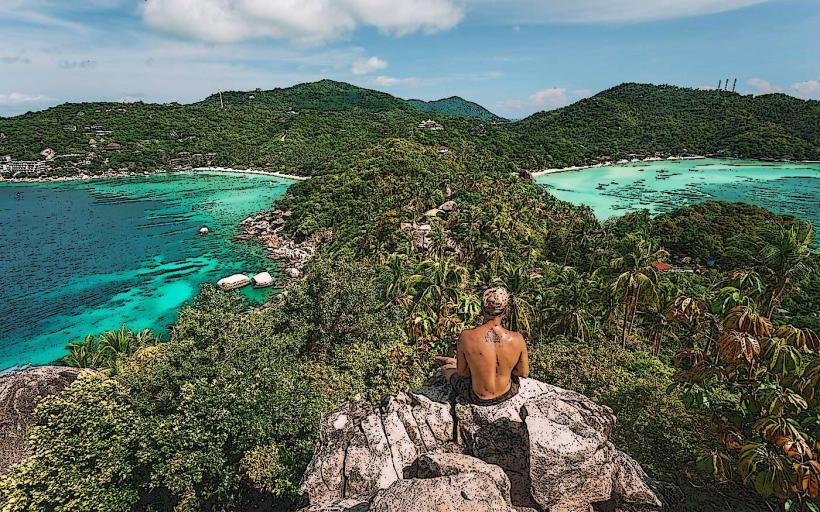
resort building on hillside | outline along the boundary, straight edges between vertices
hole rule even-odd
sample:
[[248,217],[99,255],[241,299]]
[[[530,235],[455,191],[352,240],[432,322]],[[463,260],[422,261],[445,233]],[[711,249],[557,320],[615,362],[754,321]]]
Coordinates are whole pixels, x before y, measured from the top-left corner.
[[106,151],[120,151],[124,149],[124,148],[125,147],[118,143],[111,143],[106,145],[103,149]]
[[439,131],[444,129],[443,125],[433,120],[429,119],[419,123],[418,128],[423,130],[434,131]]
[[48,170],[48,166],[43,161],[17,161],[13,160],[8,156],[0,158],[0,176],[5,178],[36,177],[46,174]]
[[449,147],[447,146],[439,146],[437,153],[441,155],[448,153],[449,151]]

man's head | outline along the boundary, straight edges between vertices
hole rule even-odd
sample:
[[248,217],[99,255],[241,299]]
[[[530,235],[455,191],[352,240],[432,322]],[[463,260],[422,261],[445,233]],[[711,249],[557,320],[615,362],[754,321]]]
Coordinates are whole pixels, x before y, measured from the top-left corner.
[[482,296],[482,312],[486,319],[493,318],[506,314],[509,303],[509,293],[503,288],[498,287],[487,289]]

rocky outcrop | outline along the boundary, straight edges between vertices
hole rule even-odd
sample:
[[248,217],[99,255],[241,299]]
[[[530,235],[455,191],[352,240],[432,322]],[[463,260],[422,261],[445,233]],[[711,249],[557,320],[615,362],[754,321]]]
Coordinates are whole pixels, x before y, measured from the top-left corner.
[[0,376],[0,474],[4,473],[10,465],[20,462],[27,456],[25,437],[33,419],[33,413],[37,400],[41,397],[59,392],[74,381],[81,370],[68,367],[36,367]]
[[330,240],[332,236],[332,231],[328,229],[320,229],[304,240],[297,242],[285,236],[281,232],[293,212],[278,210],[263,212],[255,216],[246,218],[241,224],[241,234],[235,238],[241,240],[257,240],[263,243],[268,250],[270,258],[282,262],[285,275],[292,278],[301,277],[305,263],[315,255],[320,245]]
[[615,448],[607,439],[617,420],[610,409],[594,403],[585,396],[531,379],[522,379],[519,394],[499,405],[480,406],[449,400],[449,387],[432,384],[414,393],[399,393],[377,408],[355,399],[323,419],[317,448],[299,489],[313,511],[350,510],[488,510],[530,509],[562,512],[599,510],[628,512],[654,512],[668,509],[661,496],[661,484],[650,479],[635,461]]

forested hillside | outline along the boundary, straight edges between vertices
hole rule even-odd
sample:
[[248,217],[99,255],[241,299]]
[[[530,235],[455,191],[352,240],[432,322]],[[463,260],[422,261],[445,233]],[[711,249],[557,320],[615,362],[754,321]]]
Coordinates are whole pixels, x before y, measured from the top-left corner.
[[[0,153],[21,161],[43,159],[39,152],[51,147],[57,156],[49,163],[51,175],[95,174],[110,170],[150,171],[159,168],[212,165],[260,168],[303,175],[321,174],[332,168],[334,162],[384,140],[398,137],[432,147],[446,146],[462,154],[482,148],[523,169],[577,165],[636,156],[704,154],[753,158],[820,159],[820,102],[800,100],[780,94],[754,97],[719,91],[701,91],[668,86],[625,84],[559,110],[540,113],[518,122],[498,124],[481,119],[491,114],[478,106],[457,98],[428,103],[408,102],[383,93],[328,80],[268,91],[224,92],[192,105],[121,104],[109,103],[68,104],[12,118],[0,118]],[[439,123],[441,130],[418,126],[430,116]]]
[[460,117],[473,118],[488,122],[502,122],[507,120],[494,114],[485,108],[478,104],[464,99],[457,96],[447,98],[433,101],[426,101],[414,99],[407,100],[407,103],[420,110],[446,115]]
[[676,155],[694,154],[738,157],[742,158],[817,159],[820,154],[820,101],[805,101],[779,93],[754,97],[723,91],[705,91],[669,86],[651,86],[643,84],[623,84],[565,108],[537,114],[509,126],[516,134],[513,155],[531,155],[530,167],[546,163],[551,166],[563,166],[613,157],[646,156],[656,153]]

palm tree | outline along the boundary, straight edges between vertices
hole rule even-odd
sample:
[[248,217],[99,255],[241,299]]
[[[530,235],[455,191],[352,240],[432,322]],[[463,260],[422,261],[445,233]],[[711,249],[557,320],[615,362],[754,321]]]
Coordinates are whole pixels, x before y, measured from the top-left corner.
[[528,337],[530,333],[530,323],[534,309],[532,304],[534,299],[532,281],[528,274],[524,265],[520,264],[505,264],[502,266],[501,281],[510,295],[510,302],[507,314],[507,320],[511,329],[522,332]]
[[[467,278],[467,270],[449,257],[437,257],[419,263],[414,274],[408,278],[416,284],[414,288],[413,305],[411,312],[413,318],[430,318],[434,320],[435,330],[439,336],[450,324],[457,311],[459,302],[459,294],[463,291]],[[430,322],[425,322],[426,326]]]
[[652,354],[657,357],[659,354],[662,341],[668,330],[670,325],[670,321],[674,314],[679,292],[678,288],[668,283],[661,283],[657,292],[650,303],[650,307],[648,313],[648,318],[650,326],[652,345]]
[[82,340],[71,341],[67,346],[68,354],[60,360],[63,365],[79,368],[98,368],[102,366],[103,362],[99,348],[98,340],[94,336],[88,335]]
[[555,288],[550,290],[549,297],[543,305],[556,309],[555,318],[548,330],[557,331],[563,334],[577,338],[585,342],[589,341],[594,320],[593,316],[589,311],[591,293],[595,285],[588,279],[586,279],[574,269],[570,267],[563,267],[557,276]]
[[772,280],[766,302],[766,316],[770,317],[789,291],[804,277],[810,273],[810,247],[814,239],[814,233],[811,225],[803,221],[786,230],[782,227],[775,243],[769,243],[762,248],[760,254],[760,261],[762,265],[769,273]]
[[666,251],[658,248],[651,239],[647,240],[633,233],[628,233],[618,248],[618,256],[611,260],[610,267],[620,272],[611,287],[613,293],[619,296],[619,301],[623,307],[623,317],[621,341],[624,346],[634,327],[635,319],[641,295],[654,297],[657,292],[658,274],[653,264],[669,256]]
[[134,340],[134,334],[123,325],[117,331],[107,331],[100,336],[99,343],[100,351],[103,356],[109,360],[113,361],[122,356],[130,355],[134,350],[133,342]]

